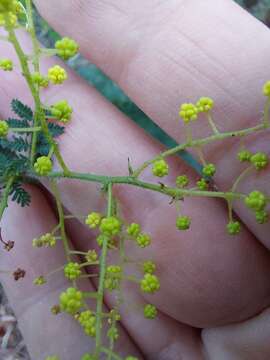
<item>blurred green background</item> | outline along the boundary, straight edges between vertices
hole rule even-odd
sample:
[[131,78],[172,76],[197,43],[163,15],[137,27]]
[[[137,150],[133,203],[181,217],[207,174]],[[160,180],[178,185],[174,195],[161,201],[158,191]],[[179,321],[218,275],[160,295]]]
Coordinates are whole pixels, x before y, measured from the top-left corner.
[[[165,133],[129,99],[119,87],[105,75],[94,65],[90,63],[80,55],[78,55],[68,61],[68,65],[72,68],[92,86],[93,86],[111,102],[116,106],[130,118],[143,128],[150,134],[157,139],[168,148],[176,146],[176,142]],[[270,0],[235,0],[241,5],[259,19],[269,25],[270,23]],[[47,47],[52,47],[57,39],[59,39],[59,35],[49,27],[49,25],[35,12],[35,20],[37,33],[41,42]],[[192,167],[199,172],[201,168],[194,158],[187,152],[181,152],[179,155]]]

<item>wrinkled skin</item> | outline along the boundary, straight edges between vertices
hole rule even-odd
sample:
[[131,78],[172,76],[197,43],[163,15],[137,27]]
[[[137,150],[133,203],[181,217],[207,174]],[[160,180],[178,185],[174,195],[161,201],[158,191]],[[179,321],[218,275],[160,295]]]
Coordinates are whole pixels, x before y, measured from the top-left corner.
[[[117,347],[120,355],[132,354],[144,359],[189,360],[209,359],[214,360],[265,360],[270,358],[270,316],[267,308],[270,304],[270,248],[269,225],[257,225],[251,213],[241,203],[235,203],[234,209],[242,224],[243,230],[239,236],[231,237],[226,234],[227,210],[223,201],[211,199],[190,199],[183,202],[183,211],[193,219],[190,231],[181,234],[175,227],[176,210],[164,196],[120,185],[114,191],[121,202],[123,216],[128,220],[140,222],[145,230],[153,235],[153,245],[147,250],[130,249],[134,258],[151,257],[157,262],[161,281],[161,291],[155,295],[143,297],[134,286],[128,285],[124,290],[128,305],[121,308],[122,339]],[[264,101],[261,91],[263,83],[269,79],[270,37],[269,30],[230,0],[87,0],[57,0],[35,0],[37,7],[46,20],[63,35],[72,37],[80,44],[81,52],[120,85],[133,101],[177,141],[183,141],[183,128],[177,119],[180,102],[195,101],[201,96],[211,96],[215,101],[216,107],[214,113],[218,128],[223,131],[253,126],[259,122]],[[33,199],[31,207],[23,209],[11,203],[2,222],[4,237],[15,241],[15,248],[8,254],[1,253],[1,268],[24,267],[28,276],[16,285],[7,277],[3,277],[6,290],[15,310],[32,359],[41,360],[48,354],[57,354],[64,360],[79,359],[82,354],[91,348],[91,343],[72,320],[65,316],[54,317],[48,313],[48,307],[57,303],[59,294],[68,284],[59,272],[48,284],[37,290],[32,284],[33,278],[63,264],[65,260],[60,244],[56,251],[31,249],[31,239],[51,229],[57,220],[47,192],[35,187],[29,187]],[[118,175],[127,173],[127,160],[129,156],[134,167],[162,150],[160,145],[149,137],[82,80],[69,71],[69,79],[62,87],[52,87],[44,91],[44,98],[47,105],[65,98],[74,108],[73,120],[60,140],[61,151],[71,169]],[[59,182],[64,206],[72,214],[81,215],[93,210],[104,211],[106,204],[93,184],[63,180]],[[242,168],[235,158],[240,143],[231,140],[213,144],[204,149],[207,158],[216,164],[218,170],[214,180],[219,189],[228,190]],[[11,114],[7,105],[14,96],[30,104],[31,98],[18,68],[12,73],[1,73],[0,94],[1,117],[7,117]],[[93,236],[78,219],[68,223],[68,233],[75,249],[86,249],[95,246]],[[252,175],[240,184],[239,191],[248,192],[257,188],[269,194],[269,170]],[[179,173],[187,173],[193,183],[198,176],[176,157],[169,160],[171,170],[168,179],[171,184]],[[246,140],[251,151],[260,150],[269,153],[269,131]],[[153,303],[160,309],[160,316],[152,321],[143,320],[140,308],[131,304],[144,304],[146,300]],[[194,136],[206,136],[209,126],[202,120],[195,125]],[[14,52],[9,44],[0,42],[0,53],[15,59]],[[46,58],[42,66],[44,71],[59,60]],[[111,294],[106,297],[107,307],[112,307],[115,299]],[[25,49],[29,48],[29,40],[26,35],[20,34]],[[90,291],[96,285],[84,280],[83,286]]]

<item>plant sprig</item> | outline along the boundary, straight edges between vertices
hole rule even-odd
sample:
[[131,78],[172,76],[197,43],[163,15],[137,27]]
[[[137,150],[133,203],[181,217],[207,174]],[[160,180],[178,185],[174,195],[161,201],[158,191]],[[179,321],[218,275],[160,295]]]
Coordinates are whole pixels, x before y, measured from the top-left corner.
[[[26,8],[22,7],[18,0],[0,0],[0,23],[6,31],[7,36],[0,39],[11,43],[15,50],[25,79],[34,102],[34,110],[17,99],[12,99],[11,108],[17,117],[0,121],[0,177],[1,187],[0,216],[1,220],[9,200],[16,201],[22,206],[29,206],[31,197],[23,185],[33,181],[42,181],[44,177],[48,179],[56,204],[58,215],[58,225],[44,234],[39,234],[33,241],[33,247],[40,248],[48,247],[52,249],[61,240],[66,257],[66,262],[47,274],[43,274],[33,280],[35,285],[40,286],[47,282],[54,273],[61,271],[70,282],[70,286],[59,295],[59,304],[51,309],[54,314],[61,312],[71,315],[81,326],[88,336],[95,338],[95,347],[82,356],[81,360],[98,360],[103,353],[110,359],[123,360],[114,350],[114,345],[119,337],[118,324],[121,319],[118,302],[110,311],[105,310],[104,299],[107,292],[116,292],[121,304],[123,283],[129,281],[134,282],[143,293],[156,293],[162,286],[156,274],[157,266],[153,260],[135,261],[126,254],[126,244],[131,242],[142,249],[151,245],[153,240],[150,234],[144,232],[137,222],[128,223],[120,216],[118,202],[113,193],[114,186],[123,184],[160,193],[168,197],[176,206],[179,214],[175,221],[176,230],[187,231],[192,227],[192,219],[181,211],[180,202],[187,197],[202,197],[223,199],[228,204],[228,221],[226,229],[229,235],[237,235],[241,230],[240,223],[233,218],[233,201],[242,201],[254,214],[257,222],[262,224],[268,221],[267,207],[270,201],[270,196],[256,189],[247,194],[236,191],[239,183],[253,171],[260,171],[268,166],[268,156],[262,152],[252,153],[242,145],[242,139],[257,132],[268,131],[270,124],[269,120],[270,98],[270,81],[266,82],[263,88],[263,93],[266,97],[263,119],[256,126],[232,131],[221,132],[215,122],[211,112],[215,102],[209,97],[202,97],[195,103],[186,103],[181,105],[179,114],[183,121],[186,131],[186,141],[147,160],[134,170],[128,160],[127,176],[111,176],[89,173],[76,172],[68,168],[58,146],[57,138],[63,134],[65,128],[71,120],[73,109],[65,99],[48,107],[42,101],[42,88],[62,84],[67,78],[67,72],[59,65],[52,66],[45,75],[40,72],[40,62],[43,57],[56,54],[66,60],[78,53],[78,44],[72,39],[66,37],[56,42],[54,49],[41,49],[35,33],[32,11],[32,0],[25,0]],[[98,183],[107,198],[107,210],[105,214],[90,209],[89,213],[82,216],[86,226],[97,232],[96,239],[100,252],[90,247],[86,252],[71,249],[66,230],[66,221],[74,215],[66,216],[57,182],[63,178]],[[223,192],[213,187],[213,178],[217,170],[215,164],[207,162],[203,152],[204,147],[214,142],[221,141],[232,137],[240,140],[241,145],[238,154],[239,161],[248,165],[233,183],[229,191]],[[168,186],[164,180],[170,172],[167,158],[190,148],[196,150],[202,165],[202,176],[194,187],[190,187],[187,174],[179,174],[175,180],[175,186]],[[209,126],[210,135],[203,138],[194,138],[189,123],[199,121],[200,116],[205,116]],[[34,53],[25,55],[15,31],[21,26],[30,34]],[[79,279],[96,277],[98,281],[97,291],[89,292],[80,290]],[[141,309],[145,318],[150,320],[159,315],[154,304],[147,304]],[[126,273],[126,266],[131,263],[136,264],[142,273],[140,278]],[[14,65],[11,59],[0,59],[0,68],[4,71],[12,71]],[[153,182],[143,181],[143,172],[151,166]],[[111,264],[108,257],[110,251],[118,251],[119,261]],[[25,276],[25,272],[21,269],[15,270],[16,280]],[[56,160],[60,166],[60,171],[53,171],[53,164]],[[57,355],[49,355],[45,360],[59,360]],[[96,269],[89,275],[86,270],[90,265]],[[18,20],[22,11],[25,18],[22,25]],[[94,306],[87,305],[87,299],[93,300]],[[132,356],[127,356],[124,360],[137,360]],[[12,247],[2,240],[9,251]],[[78,260],[79,255],[82,259],[82,264]],[[104,332],[107,336],[107,341],[104,340]]]

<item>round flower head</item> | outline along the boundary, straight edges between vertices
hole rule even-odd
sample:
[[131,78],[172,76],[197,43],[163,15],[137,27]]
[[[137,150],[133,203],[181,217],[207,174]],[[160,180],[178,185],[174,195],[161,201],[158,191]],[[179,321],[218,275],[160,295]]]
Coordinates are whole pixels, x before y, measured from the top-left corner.
[[176,225],[177,229],[182,230],[188,230],[190,227],[191,222],[190,217],[186,216],[179,216],[176,221]]
[[115,327],[113,327],[109,329],[107,333],[108,338],[109,338],[115,341],[119,338],[119,333],[117,328]]
[[122,269],[120,266],[114,265],[112,265],[107,267],[106,271],[105,288],[112,291],[118,288],[119,288],[120,283],[122,275]]
[[9,129],[8,123],[6,121],[2,120],[0,120],[0,138],[2,137],[6,137],[8,133]]
[[110,276],[119,278],[121,276],[122,272],[122,268],[120,266],[116,265],[111,265],[109,266],[108,266],[106,270],[106,274]]
[[203,173],[203,175],[211,177],[215,174],[216,170],[215,165],[211,163],[207,164],[203,167],[202,171]]
[[198,110],[196,106],[194,104],[190,103],[185,103],[181,105],[180,109],[179,114],[182,118],[184,122],[184,123],[188,123],[192,120],[196,120],[197,118]]
[[4,13],[17,11],[16,10],[17,4],[17,0],[0,0],[0,13]]
[[139,234],[141,230],[141,228],[139,224],[135,223],[131,223],[127,228],[127,233],[132,237],[136,238]]
[[263,95],[268,96],[266,97],[270,97],[270,81],[268,81],[264,84],[263,89]]
[[269,218],[269,214],[264,210],[259,210],[261,211],[256,211],[255,215],[256,217],[256,221],[260,224],[266,224],[264,223],[268,222]]
[[77,54],[79,47],[77,43],[72,39],[67,37],[65,37],[60,40],[56,41],[55,46],[56,49],[58,54],[62,59],[67,60]]
[[42,246],[49,247],[54,247],[56,244],[56,240],[55,235],[54,237],[51,233],[47,233],[43,235],[42,235],[38,238],[33,239],[32,244],[33,247],[44,247]]
[[156,160],[153,164],[152,171],[153,175],[159,177],[163,177],[167,175],[168,175],[169,170],[169,166],[168,165],[164,159],[160,159],[162,160]]
[[83,301],[82,303],[83,297],[82,292],[76,289],[76,288],[71,287],[66,290],[66,291],[61,293],[60,298],[60,306],[61,310],[70,314],[73,315],[80,310],[80,309],[83,305]]
[[262,192],[255,190],[256,191],[252,191],[245,199],[245,203],[251,210],[255,211],[255,212],[264,210],[264,209],[266,205],[266,198],[264,194]]
[[12,60],[8,59],[0,59],[0,68],[5,71],[12,71],[13,69],[13,64]]
[[62,84],[67,78],[67,74],[65,70],[66,69],[64,69],[58,65],[52,66],[54,67],[49,68],[48,73],[48,77],[50,81],[54,84]]
[[102,217],[102,214],[101,214],[97,212],[91,212],[87,217],[85,221],[86,224],[92,229],[93,229],[100,225]]
[[196,104],[199,113],[200,112],[206,112],[210,111],[213,107],[214,106],[214,102],[211,98],[207,97],[201,97]]
[[67,101],[65,100],[63,100],[56,103],[50,108],[52,115],[53,116],[58,120],[66,124],[67,123],[70,121],[73,110],[69,105]]
[[155,275],[147,273],[144,276],[140,283],[142,291],[148,293],[154,293],[160,289],[160,285],[159,280]]
[[241,229],[240,223],[237,221],[232,221],[227,224],[227,230],[228,234],[232,235],[236,235],[240,233]]
[[260,170],[264,168],[268,165],[269,160],[267,155],[265,153],[261,152],[258,152],[251,156],[250,161],[255,167],[258,170]]
[[189,183],[189,180],[187,176],[185,175],[181,175],[176,178],[176,183],[177,187],[182,188],[186,187]]
[[35,278],[33,282],[34,285],[38,285],[38,286],[42,285],[46,283],[46,279],[42,276],[38,276],[40,277]]
[[90,263],[95,262],[98,260],[98,255],[96,251],[94,250],[88,250],[88,251],[85,256],[86,261]]
[[44,88],[48,87],[49,83],[49,82],[48,78],[44,76],[40,73],[38,72],[34,72],[31,76],[33,82],[37,85],[41,87],[45,87]]
[[196,184],[199,190],[203,190],[201,191],[207,190],[208,186],[208,185],[207,181],[203,178],[199,179],[201,180],[198,180]]
[[88,310],[81,312],[78,318],[79,323],[81,324],[86,334],[91,337],[95,337],[96,333],[96,318],[94,314],[89,310]]
[[76,279],[81,275],[81,271],[80,266],[78,263],[73,262],[69,262],[64,268],[64,273],[67,278],[71,280],[75,280]]
[[150,261],[147,261],[143,263],[143,270],[145,274],[147,273],[151,274],[155,272],[156,268],[156,266],[154,262]]
[[147,304],[144,308],[144,317],[148,319],[152,319],[156,318],[157,314],[157,309],[154,305],[150,304]]
[[80,360],[96,360],[96,359],[95,355],[90,355],[92,354],[85,353],[81,358]]
[[148,234],[144,233],[140,233],[136,238],[136,243],[142,248],[149,246],[151,243],[151,238]]
[[37,174],[42,175],[40,176],[45,176],[49,174],[51,172],[52,168],[52,161],[46,156],[42,156],[38,158],[34,164],[34,168]]
[[18,21],[16,14],[11,12],[7,12],[5,16],[4,14],[0,12],[0,26],[4,26],[8,25],[6,23],[6,15],[8,18],[8,20],[11,25],[11,26],[15,27],[16,23],[17,25],[17,19]]
[[102,219],[101,223],[99,228],[102,233],[109,236],[113,236],[118,234],[120,232],[121,228],[121,223],[119,219],[113,216],[109,217],[107,217]]
[[246,150],[242,150],[238,152],[237,156],[239,161],[241,162],[245,162],[250,161],[250,159],[252,155],[252,153],[250,151]]
[[102,247],[105,240],[108,240],[108,247],[110,249],[111,249],[115,248],[116,244],[116,242],[115,238],[111,237],[109,237],[109,240],[108,237],[108,235],[104,234],[103,235],[102,233],[98,235],[96,239],[97,243],[100,247]]

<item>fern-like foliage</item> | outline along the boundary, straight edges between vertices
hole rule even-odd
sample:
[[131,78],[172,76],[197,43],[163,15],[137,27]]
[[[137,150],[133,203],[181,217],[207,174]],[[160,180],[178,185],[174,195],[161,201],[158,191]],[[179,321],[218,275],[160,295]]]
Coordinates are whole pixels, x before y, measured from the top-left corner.
[[11,103],[11,107],[13,111],[19,118],[24,119],[28,121],[32,121],[33,119],[33,112],[30,107],[27,106],[17,99],[13,99]]
[[9,127],[14,128],[28,128],[30,126],[29,121],[22,119],[20,119],[10,118],[5,121],[8,123]]
[[23,207],[28,206],[30,206],[29,205],[31,201],[31,197],[29,193],[23,188],[21,183],[15,183],[13,186],[10,194],[12,197],[11,196],[12,201],[16,201],[17,203]]
[[20,136],[11,136],[13,137],[9,140],[5,139],[0,139],[0,145],[3,149],[4,148],[17,152],[25,152],[29,149],[30,145],[27,138]]
[[[43,134],[41,132],[38,137],[37,148],[37,152],[38,156],[46,156],[48,155],[50,150],[50,146],[47,140]],[[53,138],[55,138],[63,134],[64,132],[64,127],[52,122],[49,122],[48,124],[48,128],[50,133]]]
[[[16,181],[12,186],[10,193],[11,199],[23,207],[29,205],[31,200],[30,194],[23,188],[23,178],[25,173],[29,170],[30,166],[29,155],[30,153],[32,134],[28,131],[10,135],[6,138],[0,138],[0,188],[3,189],[7,180],[10,176],[16,176]],[[11,109],[16,114],[16,118],[10,118],[6,120],[10,128],[28,128],[33,126],[33,112],[30,107],[24,104],[17,99],[13,99],[11,103]],[[48,141],[42,133],[39,132],[37,141],[36,156],[48,155],[50,148]],[[52,122],[47,121],[49,131],[54,139],[64,133],[64,127]],[[48,115],[46,111],[45,115]]]

